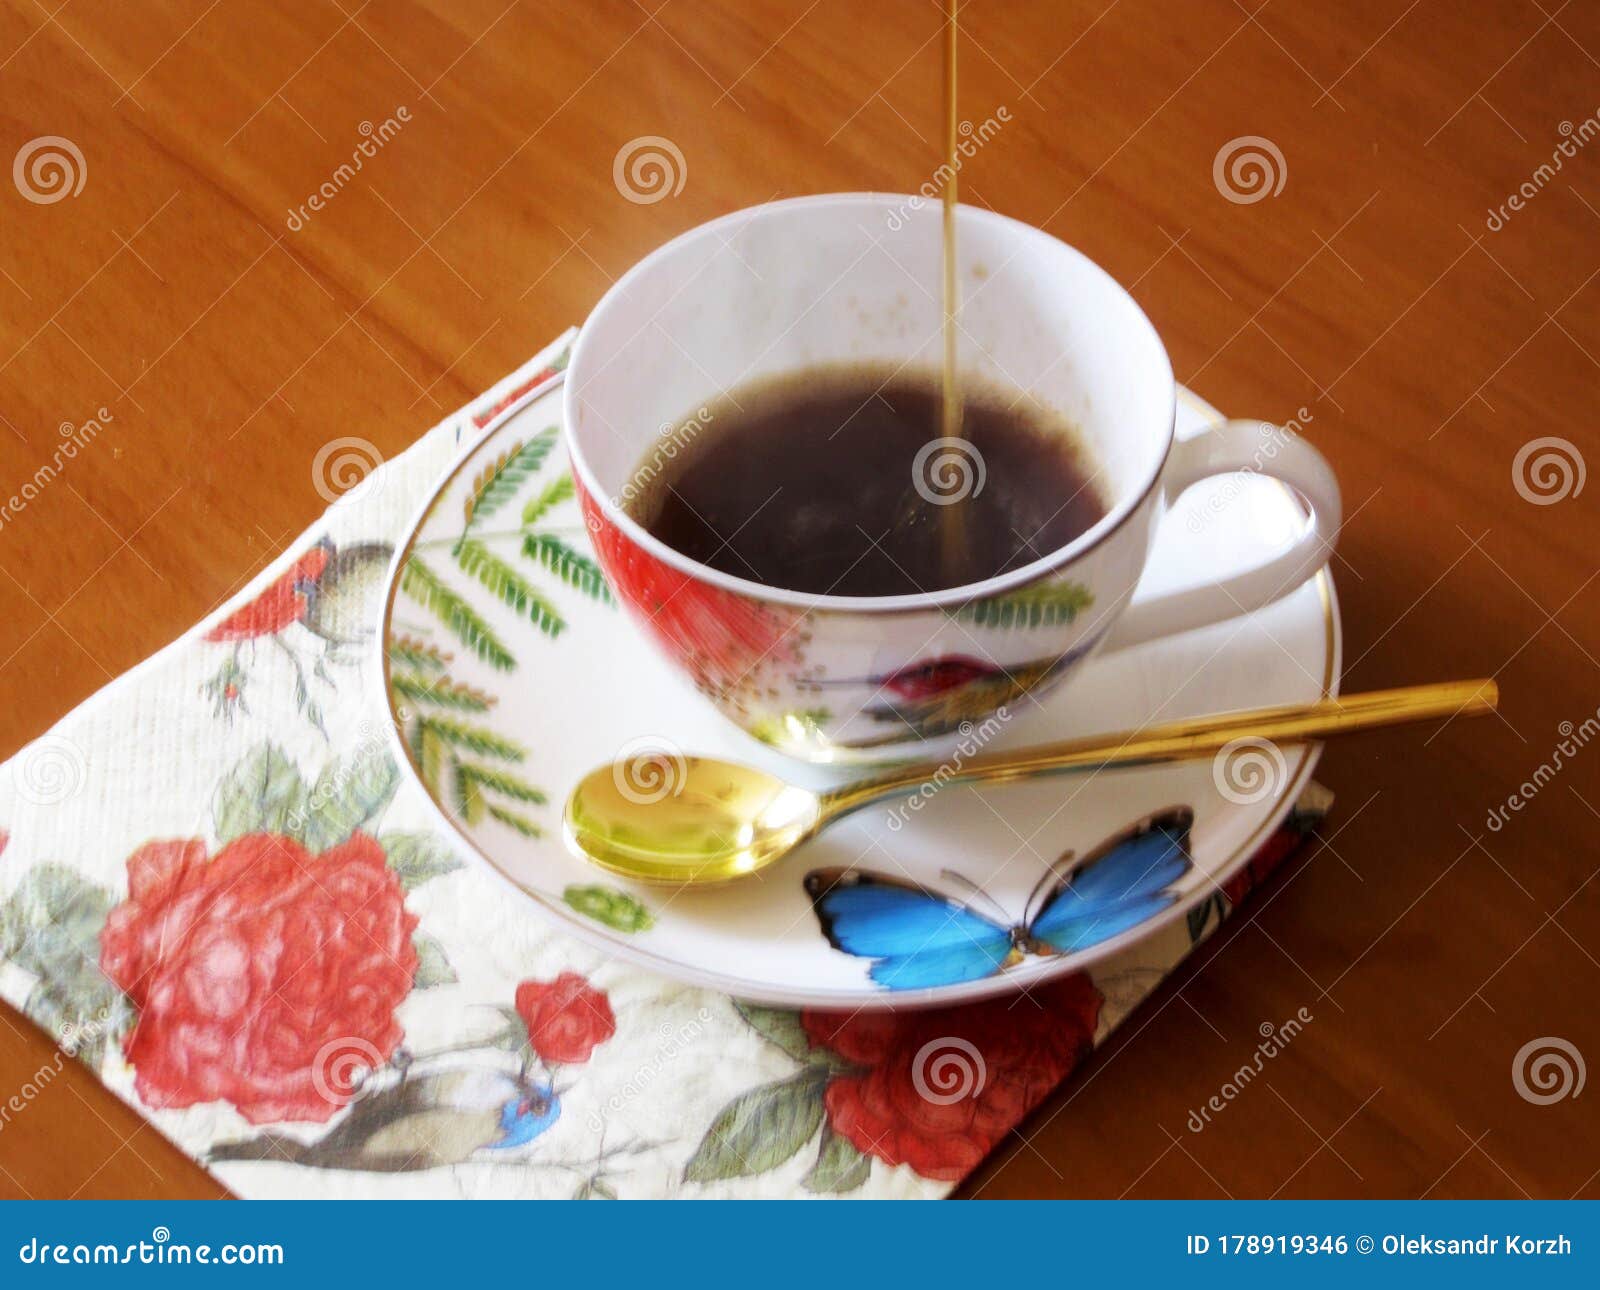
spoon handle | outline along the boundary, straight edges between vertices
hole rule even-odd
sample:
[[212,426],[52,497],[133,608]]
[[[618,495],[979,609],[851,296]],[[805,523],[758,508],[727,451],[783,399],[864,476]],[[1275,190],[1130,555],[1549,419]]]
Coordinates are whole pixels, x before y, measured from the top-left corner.
[[928,783],[1004,783],[1050,773],[1132,767],[1196,758],[1218,752],[1237,739],[1295,744],[1370,729],[1457,716],[1479,716],[1496,710],[1499,689],[1492,677],[1413,686],[1326,699],[1309,704],[1277,706],[1195,718],[1123,732],[933,763],[922,762],[849,784],[822,795],[823,818],[832,818],[882,798],[911,792]]

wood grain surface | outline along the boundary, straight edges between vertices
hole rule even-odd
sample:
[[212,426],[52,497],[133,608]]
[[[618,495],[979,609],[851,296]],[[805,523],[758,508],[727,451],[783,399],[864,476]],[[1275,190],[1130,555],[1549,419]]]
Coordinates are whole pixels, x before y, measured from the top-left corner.
[[[1325,835],[1194,959],[963,1189],[974,1196],[1600,1196],[1600,1123],[1593,1092],[1540,1105],[1518,1094],[1512,1062],[1529,1040],[1557,1036],[1600,1063],[1600,746],[1584,749],[1496,832],[1486,821],[1600,705],[1600,485],[1531,472],[1523,445],[1553,435],[1570,468],[1600,463],[1593,408],[1600,382],[1600,7],[1566,0],[1071,0],[971,0],[963,9],[963,116],[1013,118],[962,172],[962,197],[1034,223],[1082,248],[1131,289],[1166,338],[1179,378],[1231,413],[1284,420],[1303,407],[1346,492],[1337,563],[1350,689],[1486,673],[1500,678],[1504,719],[1360,738],[1329,751],[1320,775],[1339,795]],[[53,453],[62,424],[110,413],[107,431],[0,531],[0,754],[8,754],[227,597],[324,509],[309,464],[330,438],[358,434],[392,455],[586,312],[612,279],[664,239],[718,214],[778,196],[847,189],[914,190],[938,164],[938,7],[929,0],[280,0],[0,0],[0,162],[42,135],[70,139],[85,161],[82,191],[47,204],[0,180],[0,495],[11,495]],[[220,1188],[71,1063],[0,1135],[0,1196],[202,1196]],[[647,205],[623,199],[611,174],[619,148],[646,134],[671,138],[687,162],[682,192]],[[1254,1053],[1260,1027],[1305,1007],[1315,1020],[1198,1134],[1186,1122]],[[1230,199],[1226,148],[1247,135],[1270,141],[1281,186],[1251,202]],[[50,1042],[9,1010],[0,1021],[0,1096],[53,1060]],[[376,124],[406,107],[410,120],[321,211],[289,219]]]

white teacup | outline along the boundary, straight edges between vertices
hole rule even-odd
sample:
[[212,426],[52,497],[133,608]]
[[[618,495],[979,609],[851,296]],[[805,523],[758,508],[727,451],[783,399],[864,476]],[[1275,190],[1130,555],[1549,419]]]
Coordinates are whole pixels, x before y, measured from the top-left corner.
[[[720,395],[752,381],[824,364],[873,363],[937,371],[942,358],[941,221],[937,205],[894,194],[841,194],[787,200],[737,212],[682,234],[645,258],[610,289],[585,324],[572,353],[565,385],[565,433],[581,498],[600,560],[621,602],[653,641],[728,718],[759,739],[808,761],[857,760],[935,752],[1025,693],[1065,680],[1093,651],[1120,648],[1249,612],[1288,594],[1326,563],[1341,516],[1338,485],[1324,457],[1297,436],[1257,421],[1229,421],[1187,442],[1174,440],[1176,389],[1170,361],[1150,321],[1124,289],[1081,253],[1035,227],[969,206],[958,211],[962,379],[1023,393],[1077,429],[1109,508],[1103,518],[1073,541],[1022,568],[978,584],[914,595],[863,597],[802,593],[739,578],[687,559],[646,532],[626,510],[638,490],[692,443]],[[1294,488],[1308,504],[1312,519],[1289,547],[1256,569],[1156,596],[1137,590],[1156,528],[1182,490],[1205,477],[1238,471],[1267,473]],[[958,454],[923,459],[934,490],[959,490],[972,463]]]

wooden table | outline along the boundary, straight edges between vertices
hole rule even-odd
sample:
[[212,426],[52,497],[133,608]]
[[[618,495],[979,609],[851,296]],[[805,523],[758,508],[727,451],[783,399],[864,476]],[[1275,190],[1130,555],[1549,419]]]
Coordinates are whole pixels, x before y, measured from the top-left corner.
[[[1600,1120],[1590,1094],[1536,1106],[1516,1092],[1512,1061],[1526,1041],[1555,1036],[1600,1063],[1600,747],[1585,747],[1496,832],[1487,819],[1600,706],[1600,491],[1517,479],[1519,450],[1544,435],[1565,439],[1568,463],[1600,464],[1594,417],[1600,335],[1600,8],[1556,1],[1083,0],[1056,4],[972,0],[964,9],[963,116],[1013,118],[963,172],[963,195],[1071,240],[1128,285],[1165,335],[1181,380],[1229,411],[1284,420],[1305,406],[1348,499],[1337,563],[1351,689],[1492,672],[1505,690],[1504,719],[1360,739],[1332,750],[1319,775],[1339,796],[1325,836],[1162,990],[965,1190],[990,1196],[1538,1196],[1600,1195]],[[11,494],[55,450],[61,425],[110,414],[104,435],[0,532],[0,752],[9,753],[233,592],[323,509],[308,463],[332,436],[355,433],[393,454],[585,312],[614,277],[661,240],[715,215],[772,197],[830,190],[916,188],[937,165],[938,15],[928,0],[717,1],[245,0],[0,2],[0,104],[5,158],[39,135],[64,135],[83,155],[82,192],[48,205],[0,194],[0,493]],[[218,1188],[93,1080],[71,1065],[0,1137],[0,1195],[213,1195]],[[667,136],[686,158],[682,192],[649,205],[622,200],[611,173],[618,149],[643,135]],[[1199,1135],[1185,1122],[1254,1052],[1259,1027],[1304,1007],[1316,1020]],[[409,119],[322,210],[289,219],[365,136],[404,107]],[[53,1050],[11,1012],[0,1026],[0,1094],[17,1088]],[[1219,153],[1253,135],[1277,177],[1259,200],[1235,201]]]

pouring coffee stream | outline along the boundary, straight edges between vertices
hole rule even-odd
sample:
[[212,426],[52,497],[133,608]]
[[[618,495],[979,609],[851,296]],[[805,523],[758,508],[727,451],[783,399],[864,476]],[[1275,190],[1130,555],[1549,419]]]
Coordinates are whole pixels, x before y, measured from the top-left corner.
[[[942,213],[943,371],[941,436],[947,449],[962,441],[964,411],[959,368],[958,315],[960,305],[956,221],[958,202],[957,35],[956,0],[946,0],[944,35],[944,182],[942,192]],[[947,581],[959,581],[953,575],[961,564],[966,543],[966,498],[964,489],[942,500],[940,538]]]

